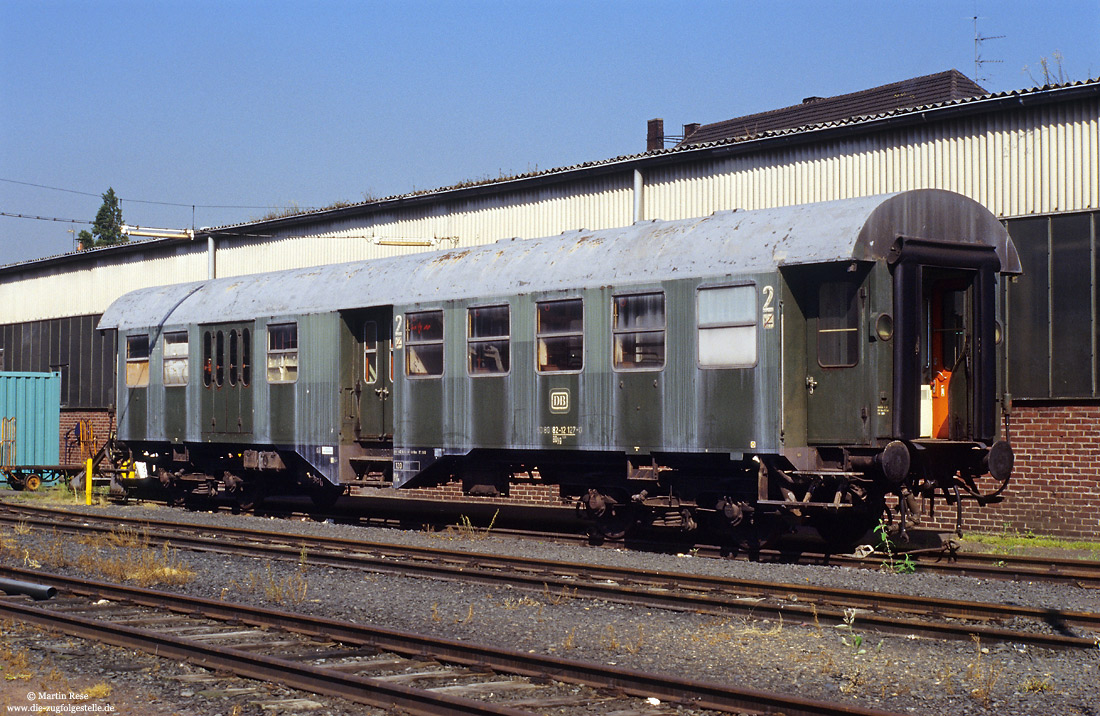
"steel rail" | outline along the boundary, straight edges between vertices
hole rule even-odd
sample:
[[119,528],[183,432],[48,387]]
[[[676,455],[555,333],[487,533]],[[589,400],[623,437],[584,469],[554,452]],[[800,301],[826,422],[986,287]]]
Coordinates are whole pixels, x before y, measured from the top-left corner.
[[[1062,583],[1100,590],[1100,562],[1059,558],[1041,558],[990,553],[952,553],[948,550],[908,552],[901,551],[894,554],[894,560],[899,561],[909,556],[915,571],[988,579],[1019,581]],[[889,556],[876,552],[866,557],[847,555],[822,555],[822,560],[832,565],[875,569],[888,562]]]
[[[367,645],[409,657],[429,656],[440,661],[517,675],[611,689],[636,697],[655,697],[701,709],[738,713],[745,711],[792,716],[897,716],[890,712],[848,704],[833,703],[739,687],[553,657],[325,618],[90,580],[11,567],[0,567],[0,573],[47,582],[66,592],[121,601],[251,625],[274,627],[351,645]],[[0,612],[21,616],[44,626],[58,628],[63,622],[57,617],[70,616],[74,622],[93,621],[94,627],[80,635],[95,640],[104,622],[83,619],[54,610],[39,609],[0,599]],[[252,660],[277,662],[275,679],[282,680],[284,663],[302,670],[303,664],[241,652]],[[305,666],[302,686],[284,681],[287,685],[313,691],[312,682],[323,669]],[[365,677],[349,677],[355,689],[374,688],[374,681]],[[113,631],[124,633],[135,629],[115,624]],[[235,670],[212,661],[198,664]],[[416,691],[407,687],[397,687],[397,692]],[[483,713],[516,713],[497,710]]]
[[[148,534],[150,539],[192,549],[227,554],[298,560],[306,549],[311,564],[395,574],[416,573],[428,577],[524,588],[535,591],[559,590],[577,596],[665,609],[741,614],[819,624],[858,626],[880,632],[907,636],[921,634],[938,639],[979,639],[999,643],[1019,643],[1054,649],[1096,648],[1096,637],[1073,635],[1070,627],[1083,627],[1100,632],[1100,614],[997,604],[971,602],[815,586],[568,563],[420,547],[397,546],[327,537],[291,536],[236,527],[216,527],[217,538],[186,533]],[[1023,619],[1048,625],[1055,633],[1011,630],[982,624],[933,621],[896,615],[900,612],[950,619],[992,621]],[[82,522],[71,529],[93,529],[106,532],[112,528],[87,523],[89,516],[68,512]],[[226,540],[228,534],[251,542],[242,543]],[[58,529],[67,529],[53,522],[43,525]],[[875,613],[886,608],[895,614]],[[318,547],[336,550],[319,553]],[[179,524],[167,523],[175,531]]]
[[122,647],[137,649],[161,657],[177,659],[211,669],[219,669],[247,678],[280,684],[312,693],[342,698],[353,702],[385,709],[398,709],[420,716],[530,716],[529,712],[506,708],[488,703],[398,685],[288,660],[204,643],[151,630],[68,614],[60,611],[0,600],[0,614],[44,627],[61,630],[66,634]]
[[[988,579],[1061,583],[1100,590],[1100,561],[1077,559],[1037,557],[989,553],[962,553],[945,549],[895,553],[895,559],[903,559],[908,553],[915,571]],[[887,555],[876,552],[865,557],[843,554],[820,554],[801,552],[796,556],[779,550],[761,550],[753,555],[761,562],[806,563],[879,570],[888,559]],[[26,505],[0,504],[0,511],[12,514],[32,512],[54,516],[67,515],[73,518],[100,519],[94,516],[65,510]],[[584,541],[582,536],[506,529],[500,528],[493,533],[523,538],[559,541],[574,544]],[[113,522],[167,529],[180,529],[182,525],[165,520],[130,517],[111,517]],[[668,552],[667,543],[653,543],[644,540],[631,543],[630,549]],[[696,545],[689,548],[704,556],[727,557],[719,547]],[[229,533],[246,528],[227,527],[200,527],[204,530],[217,530]],[[315,540],[341,540],[316,536]],[[0,521],[14,521],[1,514]]]

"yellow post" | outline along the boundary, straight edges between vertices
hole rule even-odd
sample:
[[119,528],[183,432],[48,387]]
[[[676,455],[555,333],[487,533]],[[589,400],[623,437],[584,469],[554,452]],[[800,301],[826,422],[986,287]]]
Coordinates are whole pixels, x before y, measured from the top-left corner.
[[91,458],[87,458],[86,463],[85,486],[86,505],[91,506],[92,484],[92,472],[93,468],[92,464],[93,462]]

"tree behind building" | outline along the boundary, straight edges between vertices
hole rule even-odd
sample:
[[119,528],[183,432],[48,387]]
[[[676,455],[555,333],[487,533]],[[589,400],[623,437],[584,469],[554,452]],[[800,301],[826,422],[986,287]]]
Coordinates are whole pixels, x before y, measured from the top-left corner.
[[128,238],[122,234],[123,220],[119,199],[111,187],[102,196],[103,202],[95,218],[92,231],[82,230],[77,237],[84,249],[112,245],[127,242]]

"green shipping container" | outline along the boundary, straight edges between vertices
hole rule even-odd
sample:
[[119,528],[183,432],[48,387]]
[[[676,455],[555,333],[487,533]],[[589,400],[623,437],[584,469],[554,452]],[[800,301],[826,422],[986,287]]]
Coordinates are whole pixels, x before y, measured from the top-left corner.
[[3,461],[5,466],[34,465],[57,465],[59,461],[60,397],[61,381],[60,373],[0,372],[0,415],[3,419]]

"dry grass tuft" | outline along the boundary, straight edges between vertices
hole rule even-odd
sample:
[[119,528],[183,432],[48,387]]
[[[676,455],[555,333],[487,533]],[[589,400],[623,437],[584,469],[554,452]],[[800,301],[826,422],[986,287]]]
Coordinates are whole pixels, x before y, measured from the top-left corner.
[[478,541],[488,538],[499,514],[499,508],[494,514],[488,526],[483,528],[478,527],[473,524],[470,518],[464,515],[460,516],[458,525],[448,525],[443,532],[435,533],[428,533],[432,536],[436,536],[440,539]]
[[198,575],[190,566],[180,560],[167,541],[159,550],[146,546],[139,549],[115,550],[105,553],[96,551],[86,563],[89,568],[107,577],[118,581],[131,582],[143,587],[158,585],[180,585],[190,583]]
[[24,649],[14,650],[9,646],[0,647],[0,668],[3,672],[5,680],[28,680],[33,677],[29,670],[31,665],[28,651]]
[[89,699],[97,700],[101,700],[109,697],[112,691],[112,686],[102,682],[83,691],[88,695]]
[[966,678],[971,685],[970,694],[987,708],[991,708],[993,691],[1003,672],[1003,668],[983,660],[983,655],[988,654],[988,650],[981,647],[980,637],[974,635],[973,639],[977,650],[974,661],[967,665]]
[[1053,690],[1052,684],[1044,678],[1033,677],[1029,677],[1021,683],[1020,691],[1024,693],[1045,693]]
[[269,563],[262,575],[251,571],[240,583],[236,580],[230,580],[229,587],[243,593],[263,594],[266,600],[280,605],[299,604],[305,600],[308,592],[308,581],[303,567],[281,577],[275,575]]

